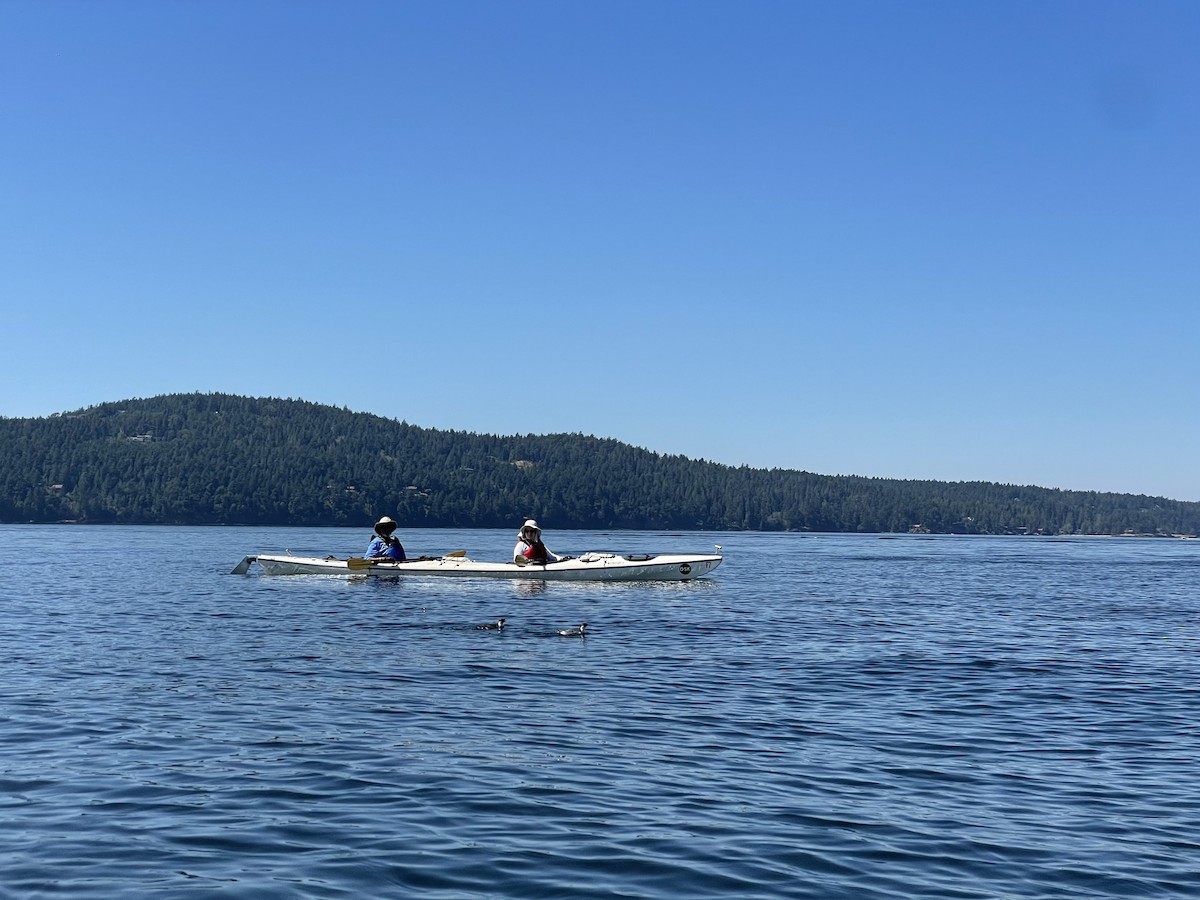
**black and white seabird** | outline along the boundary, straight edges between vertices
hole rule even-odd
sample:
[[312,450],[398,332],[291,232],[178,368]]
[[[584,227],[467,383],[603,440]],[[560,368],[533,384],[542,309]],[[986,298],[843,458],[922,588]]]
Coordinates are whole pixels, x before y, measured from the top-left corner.
[[583,637],[588,626],[588,623],[581,623],[578,627],[559,630],[558,634],[562,636],[576,636]]
[[480,630],[501,630],[505,627],[506,619],[502,617],[495,622],[477,625],[476,628]]

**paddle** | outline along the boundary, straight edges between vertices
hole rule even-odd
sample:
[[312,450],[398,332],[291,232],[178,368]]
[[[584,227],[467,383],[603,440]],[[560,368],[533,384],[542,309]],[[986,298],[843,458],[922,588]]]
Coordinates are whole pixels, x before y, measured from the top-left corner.
[[[353,571],[358,571],[367,570],[376,565],[383,563],[391,562],[391,560],[385,559],[371,560],[364,558],[358,558],[352,557],[347,560],[347,567]],[[441,558],[461,558],[466,556],[467,550],[457,550],[443,554]],[[404,562],[414,562],[419,560],[407,560]],[[394,561],[401,565],[400,561]]]

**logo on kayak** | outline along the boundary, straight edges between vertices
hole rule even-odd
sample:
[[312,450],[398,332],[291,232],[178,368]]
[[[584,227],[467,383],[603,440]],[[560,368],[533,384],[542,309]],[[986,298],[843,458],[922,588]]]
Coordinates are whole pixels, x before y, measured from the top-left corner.
[[691,565],[687,563],[683,563],[679,567],[680,574],[685,576],[690,574],[692,570]]

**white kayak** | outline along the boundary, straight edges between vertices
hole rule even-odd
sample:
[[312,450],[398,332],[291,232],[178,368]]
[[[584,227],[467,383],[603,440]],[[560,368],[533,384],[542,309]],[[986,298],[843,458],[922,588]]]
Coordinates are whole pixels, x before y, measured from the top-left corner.
[[719,555],[675,554],[651,555],[621,555],[610,553],[590,552],[577,557],[543,565],[532,563],[525,565],[471,560],[464,555],[417,558],[400,562],[387,561],[369,562],[360,558],[343,559],[331,557],[323,558],[286,555],[261,555],[245,557],[230,574],[245,574],[252,563],[257,563],[266,575],[322,574],[333,575],[490,577],[495,578],[574,581],[687,581],[710,574],[724,559]]

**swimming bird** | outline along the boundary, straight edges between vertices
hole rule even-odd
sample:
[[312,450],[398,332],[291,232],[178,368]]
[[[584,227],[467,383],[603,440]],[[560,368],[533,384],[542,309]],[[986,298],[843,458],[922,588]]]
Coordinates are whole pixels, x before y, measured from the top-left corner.
[[588,626],[588,623],[581,623],[578,627],[559,630],[558,634],[562,636],[574,636],[583,637]]
[[505,627],[506,619],[502,617],[495,622],[477,625],[476,628],[480,630],[501,630]]

